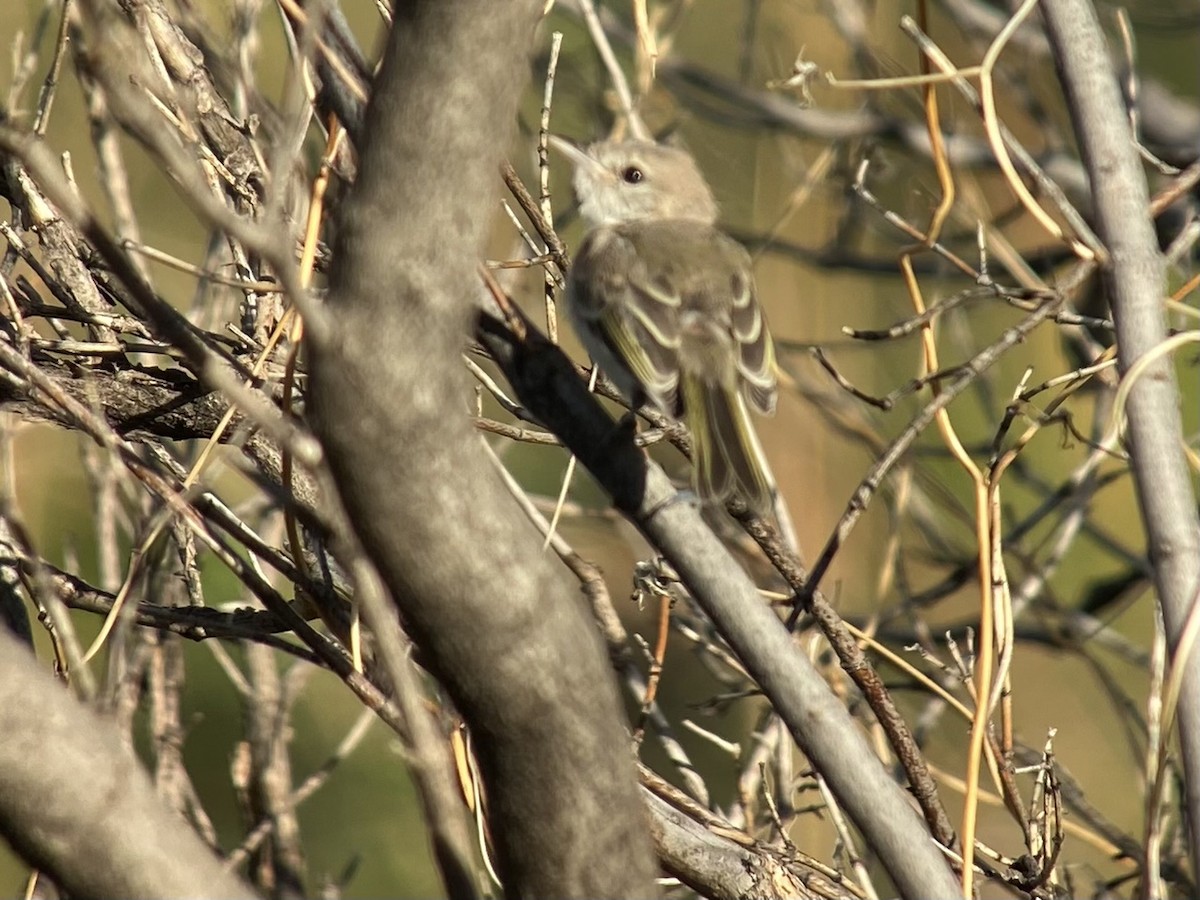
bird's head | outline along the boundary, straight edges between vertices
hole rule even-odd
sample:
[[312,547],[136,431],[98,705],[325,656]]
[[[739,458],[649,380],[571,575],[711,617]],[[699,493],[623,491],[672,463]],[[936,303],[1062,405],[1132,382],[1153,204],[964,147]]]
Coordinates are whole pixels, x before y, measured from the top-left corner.
[[572,161],[575,170],[573,182],[582,215],[591,227],[654,219],[682,219],[713,223],[717,216],[717,207],[709,188],[693,159],[684,150],[642,141],[603,141],[583,149],[562,139],[553,138],[554,145]]

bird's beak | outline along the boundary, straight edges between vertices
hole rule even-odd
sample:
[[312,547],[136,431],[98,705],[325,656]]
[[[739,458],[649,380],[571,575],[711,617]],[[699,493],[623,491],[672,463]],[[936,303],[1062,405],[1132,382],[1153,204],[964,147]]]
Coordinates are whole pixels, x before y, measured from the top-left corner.
[[562,154],[577,168],[600,168],[599,163],[582,148],[573,142],[553,134],[548,136],[550,146]]

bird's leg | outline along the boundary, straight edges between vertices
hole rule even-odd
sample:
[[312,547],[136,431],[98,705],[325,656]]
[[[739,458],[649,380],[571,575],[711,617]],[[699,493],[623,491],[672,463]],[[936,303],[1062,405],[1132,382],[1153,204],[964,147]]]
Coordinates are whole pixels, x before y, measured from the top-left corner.
[[649,399],[645,393],[639,389],[632,395],[629,408],[621,417],[616,426],[619,436],[627,436],[631,440],[635,440],[639,429],[638,413],[647,403]]
[[630,409],[623,414],[617,422],[615,427],[618,437],[627,436],[631,439],[635,438],[638,431],[638,419],[636,409]]

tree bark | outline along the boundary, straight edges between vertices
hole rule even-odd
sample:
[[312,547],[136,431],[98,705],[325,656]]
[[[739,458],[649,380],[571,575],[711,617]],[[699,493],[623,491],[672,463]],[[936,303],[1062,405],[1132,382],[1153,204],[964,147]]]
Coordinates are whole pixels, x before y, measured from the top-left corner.
[[125,748],[112,723],[72,698],[66,688],[38,666],[29,649],[8,631],[0,626],[0,786],[0,832],[26,861],[44,872],[72,896],[104,898],[252,898],[256,896],[241,880],[226,870],[185,821],[161,803],[140,762]]
[[786,724],[794,740],[824,778],[905,898],[958,896],[960,886],[902,787],[890,776],[851,717],[776,615],[762,600],[755,585],[704,521],[698,510],[675,491],[665,473],[636,446],[629,431],[616,428],[558,348],[541,339],[522,344],[500,326],[485,320],[479,335],[507,375],[523,404],[561,438],[613,498],[615,505],[667,560]]
[[[1083,161],[1089,175],[1097,230],[1110,254],[1101,268],[1116,328],[1119,365],[1123,376],[1168,338],[1164,307],[1165,270],[1150,214],[1146,180],[1095,9],[1088,0],[1046,0],[1043,13]],[[1200,684],[1200,656],[1192,646],[1184,659],[1174,655],[1200,592],[1200,522],[1197,518],[1197,503],[1184,453],[1180,395],[1170,354],[1163,354],[1149,363],[1130,389],[1126,407],[1131,464],[1173,665],[1186,665],[1179,698],[1178,721],[1191,832],[1193,870],[1200,871]]]
[[541,551],[540,539],[493,473],[468,419],[469,389],[460,359],[480,286],[476,268],[498,190],[497,166],[509,140],[542,2],[535,0],[498,4],[491,0],[428,0],[400,4],[366,117],[358,180],[345,204],[331,275],[328,333],[311,342],[311,411],[342,499],[360,541],[382,576],[424,658],[468,722],[481,766],[499,871],[509,896],[646,897],[654,895],[654,861],[613,673],[566,568]]

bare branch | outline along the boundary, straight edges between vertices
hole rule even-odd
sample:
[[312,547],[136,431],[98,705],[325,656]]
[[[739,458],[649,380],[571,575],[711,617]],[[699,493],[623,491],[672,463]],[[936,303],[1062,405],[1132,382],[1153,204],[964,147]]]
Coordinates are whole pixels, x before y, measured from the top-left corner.
[[[1116,326],[1118,355],[1123,374],[1141,363],[1146,366],[1130,389],[1126,409],[1132,466],[1170,648],[1180,653],[1172,665],[1184,667],[1179,710],[1179,724],[1190,822],[1200,822],[1200,653],[1181,641],[1200,594],[1200,530],[1196,499],[1184,452],[1179,390],[1171,360],[1157,349],[1167,336],[1163,302],[1165,271],[1150,218],[1148,190],[1095,11],[1089,0],[1048,0],[1044,8],[1047,30],[1090,181],[1098,229],[1111,258],[1102,271]],[[1200,829],[1191,829],[1192,865],[1200,869]]]
[[111,723],[73,700],[62,686],[38,666],[29,651],[5,629],[0,629],[0,732],[7,736],[0,743],[0,832],[27,860],[47,872],[69,892],[80,896],[158,898],[173,897],[252,898],[256,895],[241,881],[229,874],[183,820],[162,806],[141,765],[122,744]]

